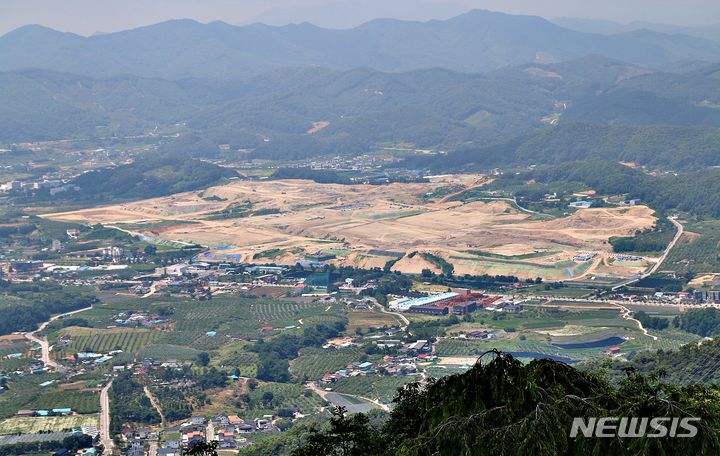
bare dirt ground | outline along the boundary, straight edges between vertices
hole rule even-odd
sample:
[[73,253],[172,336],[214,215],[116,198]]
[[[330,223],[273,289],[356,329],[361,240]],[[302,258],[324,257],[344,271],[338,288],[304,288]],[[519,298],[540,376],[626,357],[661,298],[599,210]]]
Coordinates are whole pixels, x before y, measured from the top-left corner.
[[365,331],[370,327],[381,328],[384,326],[391,326],[397,324],[397,322],[393,316],[388,314],[377,312],[351,312],[348,314],[349,320],[347,329],[349,334],[350,333],[354,332],[357,327]]
[[[445,197],[427,199],[426,195],[442,187],[475,187],[484,177],[477,175],[449,175],[436,178],[430,183],[396,183],[384,186],[320,184],[301,180],[257,181],[239,181],[198,192],[190,192],[125,204],[45,215],[52,219],[105,224],[164,239],[198,243],[210,247],[209,261],[222,261],[224,256],[230,254],[246,262],[295,264],[308,254],[342,249],[345,253],[333,261],[337,264],[365,267],[381,267],[399,253],[430,252],[454,264],[456,273],[487,273],[512,274],[520,277],[573,278],[567,270],[577,269],[577,276],[588,271],[571,262],[578,252],[595,251],[607,256],[609,237],[631,235],[637,230],[652,226],[655,220],[650,209],[646,207],[584,209],[568,217],[536,222],[504,201],[447,202]],[[521,261],[505,261],[472,256],[472,250],[483,250],[509,256],[546,251],[548,255]],[[439,269],[417,255],[413,259],[405,257],[395,264],[394,269],[406,272],[420,272],[423,268]],[[243,217],[217,219],[217,212],[238,207],[249,208]],[[596,263],[624,276],[631,268]],[[280,213],[252,216],[252,212],[269,210]]]
[[318,122],[313,122],[313,126],[305,133],[308,134],[312,134],[316,133],[329,126],[331,122],[325,121],[316,121]]

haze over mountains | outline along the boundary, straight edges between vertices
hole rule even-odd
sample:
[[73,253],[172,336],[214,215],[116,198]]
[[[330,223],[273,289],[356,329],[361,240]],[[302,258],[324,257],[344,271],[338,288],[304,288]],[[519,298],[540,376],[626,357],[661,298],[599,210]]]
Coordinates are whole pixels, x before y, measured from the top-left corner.
[[[692,138],[704,153],[699,165],[717,165],[715,140],[720,123],[720,64],[720,42],[679,34],[670,35],[647,30],[608,35],[572,31],[538,17],[509,15],[475,10],[448,20],[423,22],[375,20],[350,30],[329,30],[306,24],[275,27],[265,25],[233,26],[218,21],[207,25],[185,19],[89,38],[30,25],[0,37],[0,143],[113,134],[136,134],[161,125],[184,124],[197,140],[189,146],[212,151],[217,143],[250,150],[255,158],[304,158],[318,155],[363,153],[374,147],[401,143],[460,152],[432,165],[450,167],[463,163],[497,163],[471,156],[522,143],[521,162],[556,161],[547,150],[559,143],[559,157],[587,154],[576,146],[606,140],[619,132],[627,140],[620,145],[650,158],[653,151],[661,152],[661,164],[677,164],[664,147]],[[648,132],[667,139],[660,149],[649,139]],[[325,128],[308,133],[315,122],[326,122]],[[699,136],[693,128],[706,129]]]
[[720,60],[720,44],[686,35],[670,35],[649,31],[639,31],[611,36],[578,32],[561,27],[539,17],[510,15],[479,10],[442,21],[414,22],[385,19],[374,20],[351,30],[329,30],[306,24],[275,27],[257,24],[239,27],[220,22],[202,24],[189,20],[178,20],[122,32],[85,37],[34,26],[23,27],[0,38],[0,71],[37,68],[101,77],[129,74],[170,79],[193,77],[219,79],[245,78],[274,68],[302,65],[316,65],[344,69],[366,66],[383,71],[402,71],[438,67],[464,72],[481,72],[531,62],[549,63],[597,54],[641,65],[660,66],[680,60]]
[[700,26],[684,26],[638,21],[634,21],[626,24],[605,20],[565,17],[552,19],[553,24],[573,30],[588,33],[594,33],[610,35],[615,34],[626,33],[641,30],[649,30],[660,33],[669,34],[682,34],[714,41],[720,41],[720,24]]

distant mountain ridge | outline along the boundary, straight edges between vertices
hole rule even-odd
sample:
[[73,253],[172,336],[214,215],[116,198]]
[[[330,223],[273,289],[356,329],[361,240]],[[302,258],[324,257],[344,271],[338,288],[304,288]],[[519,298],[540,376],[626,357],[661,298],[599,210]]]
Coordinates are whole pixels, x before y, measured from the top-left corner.
[[572,31],[535,16],[516,16],[481,10],[476,10],[450,19],[419,22],[379,19],[348,30],[323,29],[307,23],[280,27],[261,25],[235,26],[220,22],[203,24],[190,20],[175,20],[121,32],[83,37],[38,26],[25,26],[0,37],[0,72],[32,68],[72,73],[93,77],[129,75],[177,80],[191,77],[229,80],[250,77],[277,68],[293,66],[323,66],[339,69],[364,67],[393,72],[438,67],[464,72],[482,72],[531,62],[548,63],[597,54],[641,65],[659,66],[682,60],[720,60],[720,44],[684,35],[670,35],[646,31],[608,36]]
[[554,23],[562,27],[586,33],[613,34],[625,33],[640,30],[649,30],[666,34],[682,34],[715,41],[720,41],[720,24],[707,25],[701,26],[685,26],[666,24],[662,24],[640,21],[623,24],[611,21],[566,17],[561,17],[550,20]]
[[[216,144],[230,144],[238,148],[253,149],[257,158],[281,158],[360,153],[380,144],[411,143],[422,148],[448,148],[489,146],[554,125],[580,124],[646,126],[656,125],[720,127],[720,66],[710,66],[685,74],[663,73],[599,56],[592,56],[554,64],[527,64],[480,74],[454,72],[440,68],[393,73],[364,68],[345,70],[310,67],[279,69],[251,79],[226,81],[189,78],[175,81],[126,75],[98,78],[41,70],[0,72],[0,143],[112,134],[137,134],[161,126],[186,125],[190,131]],[[315,122],[327,122],[326,127],[308,134]]]

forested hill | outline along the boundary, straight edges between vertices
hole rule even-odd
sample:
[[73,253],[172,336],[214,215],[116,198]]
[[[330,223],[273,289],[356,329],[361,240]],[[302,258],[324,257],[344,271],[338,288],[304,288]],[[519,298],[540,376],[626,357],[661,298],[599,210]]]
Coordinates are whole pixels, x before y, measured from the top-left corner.
[[104,201],[120,199],[139,199],[164,195],[204,188],[217,182],[223,178],[236,177],[237,173],[233,170],[198,160],[179,156],[163,155],[139,159],[130,164],[88,172],[77,177],[73,183],[81,188],[78,192],[67,192],[62,196],[80,200]]
[[654,372],[663,372],[663,381],[669,384],[720,384],[720,340],[704,341],[699,347],[696,343],[689,344],[675,351],[665,351],[661,350],[654,353],[644,353],[636,355],[629,363],[609,360],[589,366],[591,369],[600,368],[605,370],[610,377],[621,378],[625,376],[625,369],[631,368],[645,375]]
[[84,37],[37,26],[22,27],[0,38],[0,71],[34,68],[76,73],[94,77],[129,75],[175,79],[191,78],[232,79],[244,78],[281,67],[318,65],[345,69],[365,66],[386,71],[401,71],[439,67],[465,72],[481,72],[508,66],[540,61],[561,61],[596,54],[644,65],[661,65],[688,59],[712,61],[720,59],[720,45],[714,42],[678,34],[673,35],[644,31],[607,36],[579,32],[563,28],[539,17],[513,15],[477,10],[444,21],[414,22],[384,19],[375,20],[350,30],[323,29],[307,23],[277,27],[262,25],[235,26],[221,22],[203,24],[189,20],[176,20],[120,32]]
[[552,164],[583,160],[606,160],[621,161],[674,170],[695,169],[720,165],[720,128],[704,127],[603,125],[576,123],[547,128],[537,133],[516,138],[507,142],[489,146],[465,145],[448,154],[413,158],[401,163],[402,166],[425,168],[438,170],[483,169],[498,167]]
[[657,176],[647,174],[639,169],[634,169],[613,161],[593,161],[571,162],[549,167],[542,167],[518,174],[509,174],[498,179],[492,185],[498,188],[512,187],[533,181],[535,186],[550,185],[559,185],[570,187],[578,183],[595,190],[602,195],[626,195],[630,198],[637,198],[661,213],[670,213],[680,211],[686,212],[700,218],[720,217],[720,169],[709,169],[677,174],[669,174]]
[[[0,73],[0,142],[138,134],[162,125],[186,124],[189,130],[206,141],[251,150],[251,158],[287,159],[336,154],[359,154],[381,145],[404,143],[454,152],[434,160],[426,158],[427,166],[465,169],[469,163],[484,166],[561,162],[567,159],[621,159],[677,169],[717,164],[720,121],[720,80],[712,69],[679,75],[660,73],[603,57],[595,56],[549,65],[533,64],[523,65],[486,74],[465,74],[439,69],[387,73],[365,68],[343,71],[319,68],[277,70],[262,77],[239,81],[213,81],[194,79],[175,81],[127,76],[100,79],[38,70]],[[627,109],[616,109],[618,96]],[[320,121],[324,127],[312,129]],[[518,138],[507,145],[508,138]]]

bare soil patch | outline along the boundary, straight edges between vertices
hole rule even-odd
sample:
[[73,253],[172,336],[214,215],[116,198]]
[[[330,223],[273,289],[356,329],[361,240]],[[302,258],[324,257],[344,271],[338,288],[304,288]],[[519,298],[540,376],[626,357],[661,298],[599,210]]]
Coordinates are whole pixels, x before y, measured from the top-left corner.
[[[138,202],[44,215],[52,219],[110,225],[163,239],[198,243],[209,247],[208,261],[225,261],[228,254],[242,262],[294,264],[313,253],[342,250],[346,253],[331,261],[335,264],[362,267],[381,267],[397,257],[383,252],[432,252],[453,264],[457,273],[509,273],[523,278],[536,277],[572,279],[563,263],[571,260],[578,252],[593,251],[606,255],[611,250],[607,240],[612,236],[627,236],[654,224],[653,211],[646,207],[585,209],[567,217],[544,221],[533,220],[504,201],[449,202],[443,197],[428,199],[424,196],[447,186],[470,188],[482,185],[483,175],[444,175],[435,177],[428,183],[395,183],[383,186],[323,184],[301,180],[238,181],[199,192],[188,192]],[[467,254],[474,249],[510,256],[547,251],[553,255],[515,263],[490,261]],[[394,265],[393,270],[418,273],[427,268],[439,273],[437,266],[430,264],[419,255],[414,258],[404,257]],[[273,214],[222,218],[218,214],[238,206],[247,207],[254,213],[278,212]],[[607,265],[603,273],[631,274],[632,268]],[[164,222],[162,226],[143,228],[140,223]],[[220,201],[207,201],[210,196],[217,196]]]

